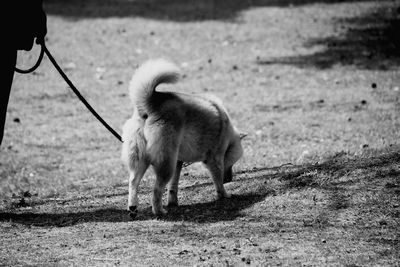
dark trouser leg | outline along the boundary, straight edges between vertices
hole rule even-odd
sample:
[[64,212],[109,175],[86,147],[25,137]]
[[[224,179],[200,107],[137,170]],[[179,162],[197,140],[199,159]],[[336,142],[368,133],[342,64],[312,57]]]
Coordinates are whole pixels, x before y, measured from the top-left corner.
[[4,49],[3,52],[3,56],[1,60],[2,68],[1,67],[2,74],[0,80],[0,145],[1,145],[4,133],[4,128],[6,117],[8,103],[14,74],[14,70],[16,62],[17,51],[13,49]]

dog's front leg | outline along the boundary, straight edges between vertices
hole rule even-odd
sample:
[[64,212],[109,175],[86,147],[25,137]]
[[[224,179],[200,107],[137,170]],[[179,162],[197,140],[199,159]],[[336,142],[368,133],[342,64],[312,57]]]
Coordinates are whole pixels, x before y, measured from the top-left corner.
[[226,192],[226,191],[223,184],[224,174],[224,167],[222,161],[212,160],[208,160],[206,164],[207,167],[211,173],[216,190],[218,199],[219,198],[230,198],[231,194]]
[[134,169],[136,170],[130,170],[129,185],[128,209],[132,218],[135,218],[137,214],[138,200],[138,189],[140,182],[144,175],[149,165],[145,163],[141,163],[143,164],[138,164],[138,166]]

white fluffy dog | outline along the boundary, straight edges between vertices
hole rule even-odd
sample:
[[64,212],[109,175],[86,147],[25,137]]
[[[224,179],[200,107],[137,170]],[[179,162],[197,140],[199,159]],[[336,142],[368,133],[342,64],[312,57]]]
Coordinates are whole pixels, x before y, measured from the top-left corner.
[[122,137],[124,142],[122,148],[122,159],[130,170],[128,208],[132,217],[136,216],[138,203],[138,186],[149,165],[153,166],[156,175],[156,179],[153,192],[152,209],[155,215],[167,214],[162,205],[162,196],[165,187],[168,183],[168,205],[178,205],[178,182],[183,162],[203,162],[211,173],[218,197],[230,198],[230,194],[226,192],[223,184],[232,180],[232,166],[242,155],[241,136],[232,124],[227,112],[220,100],[215,97],[195,95],[171,92],[159,92],[155,90],[160,83],[175,83],[179,77],[179,70],[174,64],[162,59],[148,61],[137,69],[131,80],[129,88],[130,97],[134,108],[132,117],[124,124]]

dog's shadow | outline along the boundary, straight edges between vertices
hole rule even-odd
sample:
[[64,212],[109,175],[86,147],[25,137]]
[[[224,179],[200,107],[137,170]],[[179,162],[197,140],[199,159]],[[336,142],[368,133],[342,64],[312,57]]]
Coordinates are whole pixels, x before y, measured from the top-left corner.
[[91,222],[118,222],[141,221],[156,219],[168,221],[188,221],[202,223],[233,220],[241,215],[242,210],[265,198],[266,194],[246,194],[244,195],[234,195],[229,199],[217,200],[204,203],[199,203],[182,205],[175,207],[167,207],[169,213],[161,217],[157,217],[153,215],[150,206],[140,209],[137,217],[131,218],[129,212],[123,209],[115,208],[109,208],[78,212],[53,213],[17,212],[0,212],[0,221],[21,224],[31,226],[47,227],[51,226],[60,227],[70,226],[82,223]]

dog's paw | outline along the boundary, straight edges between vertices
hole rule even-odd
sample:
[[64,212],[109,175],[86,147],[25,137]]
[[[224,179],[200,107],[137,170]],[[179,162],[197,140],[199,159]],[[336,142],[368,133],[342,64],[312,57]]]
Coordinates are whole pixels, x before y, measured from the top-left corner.
[[218,193],[217,199],[218,198],[220,200],[225,199],[229,199],[233,196],[231,195],[233,194],[225,192],[223,193]]
[[138,206],[129,206],[128,208],[129,214],[131,218],[131,219],[135,219],[137,215],[138,212],[137,207]]
[[167,214],[168,213],[167,210],[166,210],[163,208],[157,209],[157,210],[153,208],[153,214],[157,216],[157,217],[161,217]]

